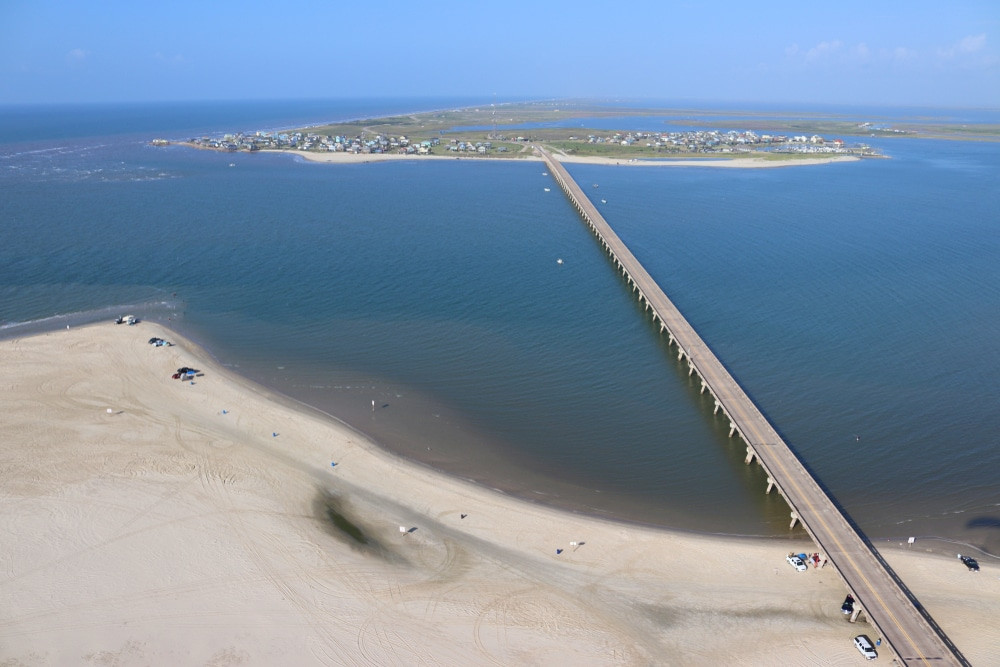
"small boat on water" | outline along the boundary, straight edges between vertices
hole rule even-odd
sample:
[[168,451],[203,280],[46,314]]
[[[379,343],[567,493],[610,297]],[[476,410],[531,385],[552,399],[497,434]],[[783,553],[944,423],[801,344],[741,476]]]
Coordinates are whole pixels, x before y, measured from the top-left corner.
[[545,192],[549,192],[550,190],[551,189],[547,187],[545,188],[544,189]]

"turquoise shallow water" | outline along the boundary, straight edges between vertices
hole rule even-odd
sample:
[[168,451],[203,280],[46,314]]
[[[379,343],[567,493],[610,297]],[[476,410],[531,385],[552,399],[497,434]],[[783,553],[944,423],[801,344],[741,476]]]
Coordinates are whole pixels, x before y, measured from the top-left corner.
[[[126,307],[178,327],[240,372],[349,421],[394,450],[492,486],[573,508],[669,526],[734,533],[787,535],[787,508],[775,497],[764,497],[760,470],[742,465],[742,449],[689,380],[565,199],[537,163],[426,162],[341,166],[308,164],[292,156],[225,154],[145,145],[150,137],[220,124],[225,110],[195,106],[144,117],[128,133],[101,135],[52,111],[50,138],[43,123],[0,146],[4,241],[0,250],[0,330],[9,336],[28,328],[114,315]],[[1000,145],[899,139],[883,144],[894,159],[801,168],[734,170],[567,166],[584,187],[598,182],[602,210],[616,230],[850,515],[874,538],[935,534],[999,549],[997,376],[1000,287],[996,201],[1000,200]],[[319,118],[383,113],[383,108],[355,106]],[[268,110],[260,126],[281,126],[282,118]]]

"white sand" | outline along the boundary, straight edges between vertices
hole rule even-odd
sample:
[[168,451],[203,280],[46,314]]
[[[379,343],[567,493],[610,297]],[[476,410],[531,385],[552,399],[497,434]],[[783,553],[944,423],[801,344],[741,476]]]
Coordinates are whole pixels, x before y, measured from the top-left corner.
[[[845,591],[832,567],[796,574],[782,559],[789,549],[816,550],[803,542],[726,540],[640,528],[561,512],[511,499],[394,458],[337,421],[296,407],[215,365],[204,352],[156,325],[118,326],[108,323],[0,343],[4,375],[0,383],[0,537],[0,665],[167,665],[780,664],[823,665],[856,664],[861,658],[849,640],[870,627],[849,624],[838,610]],[[895,548],[886,557],[973,664],[1000,664],[1000,568],[985,562],[979,575],[966,572],[958,561]],[[329,495],[372,542],[364,548],[333,528],[322,503]],[[205,372],[192,383],[169,378],[183,364]],[[176,341],[176,347],[154,348],[145,342],[153,335]]]
[[[858,161],[858,156],[839,155],[781,160],[769,160],[758,155],[730,158],[704,158],[696,157],[672,159],[644,159],[612,158],[592,156],[575,156],[556,153],[557,159],[562,162],[612,166],[649,167],[696,167],[731,168],[768,168],[802,166]],[[323,153],[310,151],[279,150],[270,152],[278,152],[296,155],[313,162],[344,164],[357,164],[388,161],[433,161],[437,160],[496,161],[526,160],[541,161],[540,157],[531,153],[518,154],[512,157],[503,157],[468,155],[443,155],[359,154],[336,152]]]

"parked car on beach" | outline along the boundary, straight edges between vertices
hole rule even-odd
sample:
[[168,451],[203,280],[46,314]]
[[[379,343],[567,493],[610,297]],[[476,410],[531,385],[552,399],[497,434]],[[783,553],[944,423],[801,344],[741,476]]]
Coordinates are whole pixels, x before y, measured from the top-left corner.
[[842,613],[846,615],[852,614],[854,610],[854,604],[855,600],[851,594],[848,594],[845,599],[841,607]]
[[786,557],[786,561],[797,571],[805,571],[808,569],[804,559],[803,555],[790,554]]
[[854,638],[854,644],[861,654],[868,660],[876,659],[878,655],[870,639],[865,635],[859,635]]
[[968,570],[973,571],[979,571],[980,567],[978,563],[975,559],[971,557],[958,554],[958,558],[967,566]]

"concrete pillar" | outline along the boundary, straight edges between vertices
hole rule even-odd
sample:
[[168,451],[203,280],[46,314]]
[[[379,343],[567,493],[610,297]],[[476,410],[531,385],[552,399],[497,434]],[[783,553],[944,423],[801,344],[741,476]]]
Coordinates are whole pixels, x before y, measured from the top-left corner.
[[775,481],[770,477],[768,477],[767,482],[766,494],[770,494],[771,491],[775,484]]
[[720,405],[718,401],[716,401],[715,404],[713,411],[713,414],[717,414],[721,406]]
[[747,449],[747,454],[745,460],[745,464],[748,465],[752,462],[755,456],[754,450],[748,444]]
[[791,515],[791,523],[790,521],[789,529],[791,529],[795,526],[799,519],[798,515],[794,512],[792,512]]
[[703,379],[701,382],[701,388],[699,393],[703,394],[705,391],[707,387],[707,386]]
[[731,422],[731,424],[729,432],[729,437],[731,438],[736,430],[736,426],[735,423]]
[[855,623],[860,615],[862,610],[860,605],[856,604],[850,616],[849,620],[851,623]]

